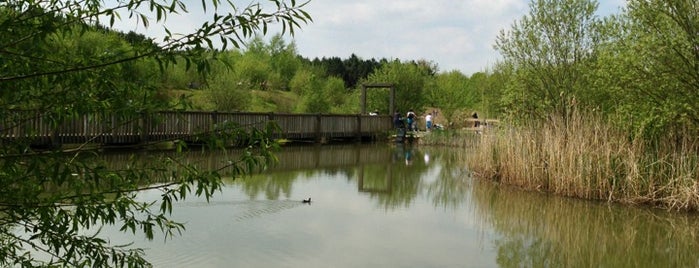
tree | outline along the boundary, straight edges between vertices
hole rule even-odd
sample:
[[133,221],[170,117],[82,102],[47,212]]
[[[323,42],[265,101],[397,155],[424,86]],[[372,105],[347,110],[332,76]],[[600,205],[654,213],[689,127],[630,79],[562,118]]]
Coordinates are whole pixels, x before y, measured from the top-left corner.
[[293,43],[287,45],[281,35],[274,35],[267,45],[260,36],[256,36],[248,45],[242,60],[234,64],[234,68],[237,75],[250,81],[255,86],[250,89],[270,90],[289,90],[289,82],[300,65],[300,62],[296,56],[296,49]]
[[613,41],[605,46],[604,65],[600,66],[600,73],[608,75],[599,75],[600,84],[606,88],[614,89],[610,94],[616,102],[615,110],[622,118],[617,121],[624,124],[635,133],[644,133],[647,139],[653,139],[662,135],[677,133],[684,135],[695,132],[699,125],[699,64],[699,18],[697,14],[699,2],[691,0],[665,1],[647,0],[634,0],[628,2],[626,13],[615,20],[611,26],[615,33]]
[[[308,113],[326,113],[330,112],[331,108],[330,103],[327,98],[327,96],[323,90],[313,90],[303,96],[303,98],[298,108],[301,112]],[[317,87],[322,86],[318,80],[314,80],[312,86]]]
[[295,43],[286,44],[281,35],[274,35],[270,41],[271,57],[271,62],[272,70],[280,76],[279,87],[280,90],[289,90],[289,82],[301,65],[301,61],[297,56],[297,52]]
[[263,90],[272,89],[271,77],[275,74],[272,70],[272,66],[270,65],[269,56],[265,54],[250,53],[249,52],[244,54],[241,59],[234,63],[234,70],[236,75],[250,84],[250,90]]
[[206,91],[210,102],[213,104],[216,111],[245,111],[251,101],[251,96],[248,81],[241,78],[230,72],[228,73],[220,73],[207,84]]
[[476,104],[479,102],[480,96],[478,89],[474,85],[469,78],[457,71],[452,71],[447,73],[436,75],[435,84],[433,88],[429,89],[429,94],[428,101],[432,106],[440,108],[445,118],[451,120],[453,113],[459,109],[466,108],[475,109]]
[[296,107],[296,112],[307,113],[329,113],[332,107],[342,100],[343,94],[338,90],[344,90],[344,86],[341,80],[338,88],[338,78],[324,79],[321,71],[316,68],[311,68],[299,70],[292,79],[290,85],[291,90],[301,96],[301,100]]
[[328,101],[332,107],[331,111],[337,113],[342,113],[338,108],[344,105],[345,101],[348,96],[348,92],[345,87],[344,82],[341,78],[335,77],[328,77],[325,82],[323,89],[324,92]]
[[312,61],[305,60],[315,66],[323,67],[328,76],[342,77],[346,88],[355,88],[360,80],[365,79],[370,74],[374,72],[381,64],[374,59],[368,60],[362,59],[353,53],[349,58],[343,60],[338,57],[324,58],[320,59],[316,58]]
[[[99,23],[111,26],[118,18],[137,18],[143,25],[152,27],[174,13],[187,14],[187,1],[172,0],[167,3],[145,0],[114,1],[112,6],[101,0],[71,1],[28,1],[11,0],[0,2],[0,112],[2,135],[15,128],[32,126],[24,123],[31,119],[16,109],[39,111],[54,130],[77,115],[112,115],[121,119],[133,118],[158,109],[166,109],[169,103],[153,101],[158,89],[148,82],[153,74],[151,64],[165,70],[177,61],[203,74],[210,70],[210,60],[216,56],[213,40],[219,41],[225,51],[226,46],[237,46],[257,32],[266,33],[269,23],[280,23],[284,32],[292,33],[303,23],[310,21],[309,15],[301,9],[306,5],[273,0],[276,8],[268,11],[259,3],[240,8],[221,0],[202,1],[203,6],[215,14],[192,32],[179,34],[166,29],[166,36],[159,42],[149,42],[133,35],[124,39]],[[68,152],[56,147],[38,151],[31,145],[31,139],[16,139],[0,142],[0,219],[0,266],[103,267],[136,267],[149,266],[141,250],[111,244],[94,230],[105,224],[118,224],[123,231],[141,232],[150,239],[158,229],[169,236],[181,231],[184,226],[171,220],[172,203],[193,194],[211,198],[223,183],[217,170],[199,170],[196,165],[184,162],[177,156],[145,161],[134,155],[127,169],[115,169],[99,158],[100,151],[87,150],[83,144]],[[204,136],[210,148],[218,148],[228,140],[240,140],[242,134],[258,153],[246,152],[238,159],[231,159],[224,164],[233,168],[235,174],[241,174],[258,165],[264,165],[273,158],[269,151],[275,145],[267,137],[268,129],[254,129],[247,133],[220,125],[218,133]],[[160,190],[163,198],[157,203],[142,203],[135,199],[136,193],[145,190]]]
[[477,110],[481,111],[486,116],[492,118],[500,118],[504,116],[506,108],[502,105],[503,97],[503,92],[512,76],[510,72],[511,70],[501,64],[497,64],[493,69],[473,74],[470,78],[475,87],[477,88],[480,95],[480,101]]
[[[392,83],[395,88],[395,108],[406,113],[410,108],[418,112],[422,110],[427,102],[426,97],[426,87],[434,77],[429,75],[429,70],[420,66],[415,63],[405,63],[395,60],[383,65],[368,77],[366,83]],[[390,99],[388,90],[381,91],[376,90],[367,93],[367,107],[388,107]],[[379,109],[382,113],[388,109]],[[386,114],[393,114],[390,110]]]
[[322,72],[316,69],[312,68],[302,68],[295,73],[289,84],[290,90],[300,96],[309,93],[314,89],[310,86],[316,79],[322,75]]
[[595,15],[598,4],[593,0],[535,0],[530,3],[530,13],[519,21],[514,23],[509,31],[502,31],[497,38],[495,47],[503,56],[505,61],[514,68],[514,84],[507,86],[512,112],[519,116],[538,118],[543,118],[551,114],[567,116],[570,111],[571,103],[580,102],[581,92],[589,89],[585,71],[594,58],[596,42],[599,38],[597,29],[599,22]]

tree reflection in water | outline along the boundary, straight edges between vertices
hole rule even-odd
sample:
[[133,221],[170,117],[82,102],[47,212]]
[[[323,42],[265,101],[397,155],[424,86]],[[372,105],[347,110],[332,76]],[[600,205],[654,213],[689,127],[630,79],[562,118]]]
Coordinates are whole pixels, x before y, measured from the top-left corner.
[[[695,253],[699,251],[699,228],[697,215],[678,215],[646,208],[635,208],[549,196],[539,193],[525,192],[500,186],[490,182],[473,180],[469,171],[464,165],[468,152],[404,145],[393,145],[388,150],[371,148],[371,153],[345,148],[336,153],[358,156],[348,163],[328,169],[316,169],[310,172],[342,173],[349,179],[356,179],[359,192],[368,196],[384,209],[391,210],[409,207],[420,194],[426,195],[436,208],[457,210],[469,205],[484,224],[491,227],[498,234],[494,240],[497,250],[497,264],[505,267],[694,267],[699,263],[699,259]],[[265,184],[288,183],[278,178],[252,182]],[[365,154],[377,154],[381,156],[370,162],[361,162]],[[309,176],[284,176],[290,180],[313,177]],[[430,165],[438,159],[439,165]],[[267,189],[276,187],[259,187]]]
[[474,206],[485,221],[501,235],[495,241],[497,248],[497,263],[503,267],[696,267],[699,262],[699,257],[695,254],[699,249],[699,228],[697,215],[680,215],[649,208],[637,208],[551,196],[540,193],[527,192],[489,183],[474,183],[472,189]]
[[[645,208],[635,208],[549,196],[539,193],[525,192],[488,182],[472,179],[465,160],[469,155],[467,150],[394,144],[376,144],[372,145],[344,145],[288,147],[277,153],[280,162],[268,170],[249,177],[230,179],[229,183],[238,186],[253,201],[263,196],[268,200],[278,200],[285,205],[255,204],[258,208],[244,217],[255,217],[296,207],[296,203],[285,203],[295,195],[294,185],[325,177],[342,178],[357,185],[357,193],[387,211],[406,209],[420,202],[419,198],[427,198],[436,209],[457,211],[470,210],[476,222],[484,228],[485,239],[493,243],[498,266],[508,267],[697,267],[699,259],[695,253],[699,251],[699,218],[695,215],[681,215]],[[225,158],[214,153],[192,153],[189,161],[198,161],[202,167],[216,168]]]

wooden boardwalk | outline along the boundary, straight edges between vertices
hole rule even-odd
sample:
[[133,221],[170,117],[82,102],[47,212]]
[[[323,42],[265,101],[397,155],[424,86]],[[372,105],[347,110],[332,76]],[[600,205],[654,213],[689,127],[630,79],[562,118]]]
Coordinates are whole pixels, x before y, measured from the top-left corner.
[[138,144],[179,139],[188,142],[196,142],[198,136],[214,133],[225,127],[237,126],[244,130],[263,129],[271,122],[279,126],[280,130],[273,138],[281,138],[295,140],[329,141],[335,139],[363,139],[384,136],[394,127],[390,116],[307,114],[252,113],[240,112],[186,112],[164,111],[127,118],[119,118],[115,116],[90,114],[80,115],[58,122],[48,119],[41,112],[19,111],[15,114],[2,118],[0,122],[0,139],[5,141],[22,139],[29,140],[35,145],[77,144],[86,143],[109,144]]

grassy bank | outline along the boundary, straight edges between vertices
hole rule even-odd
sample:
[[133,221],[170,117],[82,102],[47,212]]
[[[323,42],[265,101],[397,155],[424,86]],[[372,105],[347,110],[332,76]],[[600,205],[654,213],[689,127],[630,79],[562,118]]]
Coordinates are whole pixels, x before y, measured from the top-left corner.
[[[250,112],[267,112],[290,113],[294,112],[295,106],[300,100],[300,96],[292,92],[271,90],[270,91],[250,90],[251,95],[250,100],[246,107],[242,110]],[[211,97],[206,90],[183,90],[169,90],[167,94],[173,101],[176,100],[182,96],[187,98],[191,103],[191,110],[202,111],[213,111],[218,109],[211,100]]]
[[514,128],[502,128],[487,135],[482,135],[479,146],[473,147],[474,153],[468,164],[478,177],[497,181],[504,184],[513,185],[527,189],[553,193],[565,196],[622,203],[649,205],[680,211],[699,211],[699,159],[697,155],[698,141],[691,135],[684,135],[692,139],[668,139],[651,148],[639,140],[631,140],[628,134],[617,131],[600,120],[577,117],[566,122],[554,119],[546,123]]

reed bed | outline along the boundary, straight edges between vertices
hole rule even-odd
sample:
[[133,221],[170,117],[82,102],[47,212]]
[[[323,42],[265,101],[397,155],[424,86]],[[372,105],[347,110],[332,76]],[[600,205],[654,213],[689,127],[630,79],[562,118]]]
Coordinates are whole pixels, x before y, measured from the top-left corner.
[[480,145],[474,147],[474,156],[469,159],[469,166],[479,178],[491,179],[506,184],[518,186],[526,189],[549,192],[565,196],[622,203],[652,205],[678,211],[699,211],[699,160],[697,155],[698,141],[693,135],[681,135],[685,138],[667,138],[651,146],[641,139],[632,139],[630,135],[617,130],[595,117],[574,115],[567,119],[553,118],[545,122],[518,127],[506,128],[481,136]]

